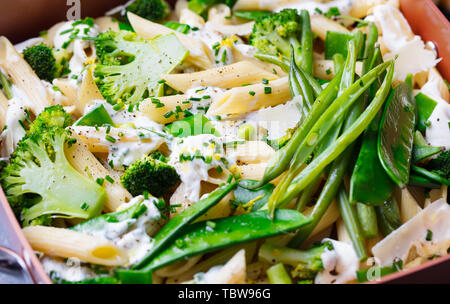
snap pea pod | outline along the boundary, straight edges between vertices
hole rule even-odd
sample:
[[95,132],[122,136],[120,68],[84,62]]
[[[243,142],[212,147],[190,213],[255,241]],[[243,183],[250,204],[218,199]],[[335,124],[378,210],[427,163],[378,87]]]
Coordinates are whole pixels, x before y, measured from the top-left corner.
[[375,207],[378,222],[381,233],[385,236],[389,234],[395,230],[402,225],[399,208],[397,203],[394,197],[392,197],[379,206]]
[[[303,73],[299,69],[294,59],[294,55],[292,55],[291,58],[291,65],[289,75],[289,85],[292,97],[301,96],[303,105],[302,106],[303,117],[307,116],[314,102],[313,90]],[[292,50],[292,54],[294,53]]]
[[235,16],[246,20],[253,21],[254,21],[260,18],[271,15],[272,13],[273,12],[265,11],[255,11],[251,10],[253,11],[236,11],[232,14]]
[[363,61],[362,72],[363,75],[367,73],[371,69],[372,59],[374,56],[375,51],[376,47],[375,47],[378,40],[378,30],[376,25],[372,22],[370,22],[368,26],[368,33],[365,46],[363,57],[365,60]]
[[154,244],[150,253],[145,256],[142,260],[133,265],[132,269],[139,269],[146,265],[177,236],[177,234],[182,232],[191,223],[202,215],[211,208],[217,204],[230,192],[237,186],[237,182],[232,182],[234,183],[227,184],[210,193],[207,197],[197,202],[184,210],[170,220],[154,237]]
[[440,183],[436,183],[436,182],[422,176],[417,175],[412,172],[411,176],[410,174],[410,179],[408,185],[412,186],[416,186],[433,189],[437,189],[441,188],[442,184]]
[[[393,76],[393,71],[394,61],[385,62],[390,66],[389,71],[382,85],[373,100],[367,108],[349,128],[330,146],[322,153],[315,158],[312,162],[293,179],[282,199],[278,201],[281,206],[292,200],[320,174],[325,168],[329,164],[334,160],[349,146],[356,140],[372,121],[384,103],[391,87]],[[346,91],[352,91],[357,89],[353,86],[360,87],[362,80],[365,85],[369,82],[363,78],[372,74],[372,72],[384,66],[384,63],[364,76]],[[347,94],[345,93],[340,96],[346,98]],[[271,202],[269,198],[269,204]]]
[[352,242],[353,247],[360,261],[367,259],[367,254],[364,241],[364,237],[361,231],[359,223],[352,205],[351,206],[349,201],[347,193],[344,187],[341,187],[337,199],[339,210],[347,231]]
[[308,116],[302,121],[301,125],[297,128],[289,142],[283,147],[274,153],[274,154],[269,161],[265,170],[264,175],[260,182],[248,188],[251,189],[258,188],[276,178],[280,175],[287,169],[292,158],[298,147],[314,124],[321,116],[332,102],[336,96],[338,91],[338,87],[342,74],[342,69],[328,85],[317,98]]
[[[331,128],[339,117],[345,114],[349,108],[375,80],[379,73],[383,72],[394,61],[390,61],[376,67],[351,86],[329,106],[325,112],[309,131],[305,138],[298,147],[296,153],[291,161],[291,167],[288,173],[282,179],[269,200],[269,210],[273,211],[275,208],[284,206],[294,198],[299,195],[302,190],[318,177],[328,164],[332,161],[358,137],[371,121],[376,113],[372,113],[373,108],[379,108],[384,102],[384,95],[390,88],[390,82],[385,84],[382,91],[374,100],[369,108],[370,110],[360,117],[357,122],[322,153],[317,156],[303,171],[302,166],[317,145]],[[280,200],[280,194],[285,195]],[[280,187],[281,184],[286,187]]]
[[410,166],[412,155],[413,141],[416,116],[416,103],[411,86],[405,82],[396,87],[387,102],[384,110],[380,125],[377,150],[379,158],[386,172],[397,185],[402,187],[408,183],[409,179]]
[[76,126],[86,126],[101,127],[106,125],[115,126],[115,125],[111,117],[103,105],[101,104],[90,111],[73,124]]
[[2,85],[3,89],[3,90],[5,94],[8,99],[12,99],[13,97],[11,88],[11,84],[7,77],[0,71],[0,84]]
[[273,284],[292,284],[292,280],[289,275],[284,266],[282,263],[277,263],[279,264],[274,265],[269,268],[268,268],[266,272],[270,283]]
[[356,205],[356,213],[358,220],[360,224],[360,228],[364,238],[367,239],[375,238],[378,233],[378,227],[375,208],[372,206],[357,202]]
[[311,75],[313,74],[313,38],[309,13],[307,10],[302,9],[300,13],[302,21],[301,43],[300,62],[300,67],[307,73]]
[[272,221],[268,216],[267,211],[258,211],[245,214],[218,219],[213,221],[201,222],[189,225],[185,231],[174,241],[172,246],[168,247],[162,251],[150,261],[145,264],[141,264],[141,271],[152,271],[190,257],[218,250],[230,246],[248,242],[281,234],[296,229],[309,222],[307,218],[297,211],[284,209],[286,210],[277,210]]

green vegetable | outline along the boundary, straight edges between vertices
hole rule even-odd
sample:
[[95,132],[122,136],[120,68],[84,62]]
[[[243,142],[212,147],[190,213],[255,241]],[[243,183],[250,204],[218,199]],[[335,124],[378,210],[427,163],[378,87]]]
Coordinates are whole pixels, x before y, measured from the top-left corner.
[[[391,71],[394,62],[390,61],[375,68],[350,87],[341,95],[336,99],[311,129],[303,142],[299,147],[292,161],[290,170],[286,176],[282,180],[274,192],[275,194],[280,185],[286,185],[277,193],[282,193],[283,197],[272,195],[269,201],[269,210],[273,211],[276,207],[285,205],[298,195],[319,176],[326,166],[338,157],[347,147],[353,143],[370,123],[373,119],[381,106],[382,106],[389,91],[392,80],[393,71]],[[305,169],[301,171],[301,166],[329,129],[333,126],[333,122],[346,112],[346,111],[370,85],[379,73],[383,72],[387,65],[391,65],[388,75],[376,96],[369,106],[347,130],[332,144],[327,149],[317,156],[314,159]]]
[[110,284],[121,284],[120,280],[114,277],[110,276],[101,276],[99,277],[91,278],[79,281],[68,281],[58,278],[52,278],[52,281],[57,284],[83,284],[81,285],[88,284],[99,284],[103,285]]
[[356,213],[358,221],[360,224],[360,230],[364,238],[367,239],[375,238],[378,234],[378,227],[375,208],[372,206],[362,203],[356,202]]
[[356,253],[361,262],[367,259],[367,254],[364,241],[364,237],[360,228],[359,222],[352,205],[350,205],[347,194],[345,188],[341,187],[337,199],[338,206],[344,223],[347,231],[351,240]]
[[313,40],[314,40],[312,31],[311,27],[311,23],[309,13],[307,10],[302,9],[300,13],[301,17],[302,26],[301,31],[301,46],[300,44],[301,49],[299,61],[301,67],[306,74],[313,75]]
[[236,11],[232,14],[235,16],[239,18],[240,18],[251,21],[255,21],[258,19],[271,15],[272,13],[268,11]]
[[150,155],[137,161],[129,166],[121,177],[121,184],[134,196],[140,195],[147,191],[155,197],[159,197],[163,195],[180,181],[180,178],[174,167],[157,159],[153,159]]
[[234,203],[236,205],[244,205],[244,206],[250,202],[254,202],[251,208],[252,211],[256,211],[263,207],[267,202],[272,192],[275,187],[272,183],[268,183],[261,187],[256,189],[247,189],[246,187],[253,186],[251,185],[257,184],[257,181],[249,180],[243,180],[234,192],[234,198],[235,196]]
[[168,125],[164,128],[166,132],[176,137],[181,138],[190,136],[194,136],[202,134],[210,134],[214,135],[218,137],[222,135],[215,129],[213,124],[206,117],[199,113],[195,115],[187,117],[183,119]]
[[[149,20],[155,22],[159,22],[165,19],[168,15],[170,11],[169,5],[163,0],[135,0],[129,4],[126,8],[126,12],[131,12],[141,17]],[[127,20],[126,15],[125,18]]]
[[4,75],[0,70],[0,89],[4,89],[3,90],[5,94],[8,99],[12,99],[13,97],[11,89],[11,84],[9,80],[6,75]]
[[442,184],[431,180],[425,177],[418,175],[414,174],[414,172],[413,171],[410,175],[409,185],[412,186],[416,186],[425,188],[438,189],[442,187]]
[[56,78],[62,77],[69,72],[68,67],[68,55],[64,52],[57,52],[48,46],[43,43],[24,49],[23,54],[24,58],[35,72],[39,78],[46,81],[51,82]]
[[179,233],[184,232],[187,228],[188,225],[201,216],[211,208],[217,204],[230,192],[237,186],[237,183],[233,183],[222,186],[210,193],[206,198],[202,199],[184,210],[170,220],[159,232],[154,238],[154,244],[151,252],[133,267],[133,269],[141,269],[153,260],[153,258],[169,245]]
[[181,33],[186,34],[190,32],[191,28],[189,25],[172,21],[168,21],[164,23],[163,24],[163,25],[171,29]]
[[426,95],[422,93],[420,93],[415,96],[415,98],[417,105],[418,118],[417,122],[417,126],[416,126],[419,131],[424,132],[426,131],[428,123],[428,120],[435,108],[437,104],[437,102]]
[[302,66],[301,60],[302,58],[301,41],[302,18],[295,9],[285,9],[280,12],[268,15],[256,20],[249,42],[253,46],[258,50],[258,53],[276,57],[280,57],[284,60],[290,60],[291,56],[291,46],[293,47],[295,60],[298,65]]
[[412,89],[408,83],[403,83],[396,87],[387,102],[383,114],[380,125],[378,140],[378,154],[380,161],[386,172],[396,184],[402,187],[409,182],[409,178],[410,164],[412,156],[413,141],[414,135],[414,129],[416,118],[416,104]]
[[[325,43],[325,59],[331,60],[335,54],[341,54],[346,59],[348,52],[347,46],[349,41],[355,39],[355,33],[338,32],[332,31],[327,31]],[[360,57],[364,57],[362,52],[357,56]]]
[[243,124],[238,130],[238,135],[237,133],[238,138],[243,139],[248,141],[253,140],[256,134],[256,131],[253,125],[249,124]]
[[109,31],[104,32],[97,36],[95,42],[99,63],[96,67],[94,73],[96,77],[96,81],[102,94],[108,102],[113,104],[120,103],[135,104],[144,99],[155,94],[160,85],[159,82],[161,75],[170,73],[187,56],[188,52],[181,44],[174,34],[158,36],[149,41],[145,41],[132,32],[126,31],[117,32]]
[[412,165],[412,172],[413,172],[418,175],[426,178],[431,181],[439,183],[443,185],[450,186],[450,178],[446,178],[440,175],[435,172],[426,170],[426,169],[419,167],[415,165]]
[[274,265],[269,268],[268,268],[266,272],[270,283],[273,284],[292,284],[292,280],[289,275],[284,266],[282,263],[277,263],[279,264]]
[[269,161],[265,170],[263,178],[258,184],[253,186],[255,189],[274,179],[283,173],[289,166],[290,162],[298,147],[302,142],[308,133],[309,131],[330,105],[336,96],[338,91],[338,85],[340,82],[342,75],[342,71],[339,71],[335,77],[316,99],[316,100],[308,116],[304,118],[301,124],[294,133],[290,141],[273,155]]
[[65,144],[69,141],[71,132],[63,128],[68,126],[67,122],[70,121],[70,117],[63,109],[61,105],[46,108],[31,125],[26,135],[19,143],[17,148],[11,157],[10,163],[3,171],[1,177],[1,184],[13,209],[19,215],[23,225],[38,224],[50,224],[52,217],[76,218],[87,219],[100,214],[106,199],[106,191],[96,183],[75,170],[70,164],[66,158],[64,151]]
[[[388,275],[399,271],[402,270],[402,266],[403,264],[402,260],[399,260],[394,262],[392,266],[388,266],[382,267],[379,266],[370,268],[365,270],[358,270],[356,273],[357,279],[359,283],[364,283],[375,279],[379,279],[380,277]],[[368,276],[370,275],[371,277]]]
[[267,211],[258,211],[246,214],[223,218],[212,221],[216,224],[213,230],[203,222],[199,222],[188,226],[172,245],[165,249],[150,262],[142,267],[141,271],[148,271],[157,269],[196,255],[210,252],[234,245],[281,234],[295,229],[309,222],[301,213],[293,210],[277,210],[273,219],[269,219]]
[[301,96],[303,104],[302,107],[303,117],[307,116],[314,103],[314,93],[312,88],[310,84],[306,78],[305,73],[302,72],[295,62],[293,53],[291,59],[291,67],[289,73],[289,84],[291,95],[292,97]]
[[431,160],[430,161],[427,167],[428,170],[432,171],[441,176],[445,178],[450,178],[450,150],[445,150],[447,151],[442,151],[438,156],[438,157]]
[[103,105],[99,105],[99,106],[94,108],[76,122],[75,121],[74,125],[79,126],[89,126],[100,127],[108,125],[110,126],[114,126],[114,122],[113,122],[111,117]]
[[294,272],[299,279],[314,279],[315,275],[320,271],[323,270],[323,263],[321,257],[325,249],[332,250],[333,248],[331,243],[327,242],[319,246],[316,246],[304,251],[283,247],[281,247],[268,243],[262,245],[259,252],[259,258],[264,261],[272,264],[281,263],[294,267]]
[[206,19],[209,8],[217,4],[221,4],[221,3],[225,4],[231,8],[233,8],[234,4],[238,1],[236,0],[190,0],[188,3],[188,8],[192,11],[199,15],[203,15]]
[[414,163],[416,163],[421,161],[442,151],[442,147],[434,147],[427,144],[423,136],[420,131],[415,131],[414,135],[413,156],[412,156]]
[[147,211],[147,207],[142,201],[135,204],[124,210],[112,213],[103,214],[81,223],[70,228],[70,229],[78,232],[85,233],[89,234],[98,231],[102,231],[110,223],[115,223],[126,222],[130,220],[136,219]]
[[377,214],[377,218],[380,230],[384,236],[388,235],[402,225],[399,208],[397,203],[394,197],[392,197],[381,205],[376,207],[375,208]]

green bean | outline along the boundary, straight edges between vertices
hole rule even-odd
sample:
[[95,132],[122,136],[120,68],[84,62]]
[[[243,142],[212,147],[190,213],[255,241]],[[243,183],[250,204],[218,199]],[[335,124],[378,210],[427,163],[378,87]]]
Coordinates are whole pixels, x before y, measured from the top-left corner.
[[376,212],[374,206],[367,205],[363,203],[357,202],[356,207],[357,217],[360,224],[361,231],[365,239],[369,239],[377,237],[378,232],[378,227],[377,223]]
[[277,235],[285,233],[298,228],[310,221],[300,213],[294,210],[284,210],[277,210],[273,220],[268,217],[267,211],[256,211],[251,213],[191,224],[182,233],[177,236],[172,245],[159,252],[153,259],[141,264],[139,270],[143,272],[147,272],[152,271],[190,257],[215,251],[227,247]]
[[416,165],[412,165],[412,172],[413,172],[430,180],[448,186],[450,186],[450,179],[440,176],[440,175],[425,169],[417,166]]
[[337,199],[338,204],[341,215],[347,231],[351,240],[356,253],[361,262],[367,259],[367,254],[364,242],[364,238],[360,229],[358,221],[355,213],[353,208],[350,204],[347,193],[344,187],[341,187]]
[[266,272],[270,283],[273,284],[292,284],[292,281],[290,277],[283,264],[282,263],[278,263],[278,264],[271,266]]
[[139,269],[148,263],[175,238],[177,234],[181,232],[191,223],[205,213],[209,209],[217,204],[230,192],[237,186],[237,181],[223,186],[210,193],[207,197],[190,206],[171,219],[158,233],[154,238],[154,243],[151,252],[144,257],[141,261],[133,265],[133,269]]
[[322,92],[315,102],[308,116],[302,121],[301,125],[297,128],[289,142],[283,147],[274,153],[272,157],[269,161],[265,170],[264,176],[260,182],[248,188],[251,189],[258,188],[276,178],[280,175],[287,169],[292,158],[298,147],[314,124],[321,116],[332,102],[336,96],[338,91],[338,87],[342,74],[342,69]]
[[289,72],[290,67],[290,63],[289,60],[285,59],[281,59],[280,61],[280,58],[276,56],[259,53],[257,53],[253,56],[256,58],[263,61],[274,64],[280,67],[283,71],[288,72]]
[[337,71],[344,67],[345,62],[345,59],[342,54],[338,53],[337,52],[334,56],[333,54],[333,62],[335,71]]
[[292,97],[302,96],[303,106],[302,105],[303,116],[306,117],[309,113],[310,109],[311,109],[314,102],[314,96],[313,89],[304,75],[299,69],[294,59],[293,51],[292,50],[291,66],[289,76],[289,84],[291,92]]
[[[393,70],[394,62],[390,61],[385,64],[390,65],[389,71],[382,85],[378,91],[374,99],[368,107],[348,129],[330,146],[322,153],[315,158],[308,166],[292,179],[292,182],[287,189],[282,199],[277,201],[280,207],[289,202],[295,197],[307,186],[320,175],[324,168],[334,160],[349,146],[356,140],[367,127],[374,118],[384,103],[390,90],[393,76]],[[375,71],[384,71],[380,68],[386,65],[382,64],[364,76],[347,90],[349,92],[342,94],[340,98],[348,98],[357,94],[351,94],[361,85],[360,82],[363,81],[365,88],[369,83],[370,76]],[[272,201],[272,208],[276,207],[273,200],[269,199],[269,206]],[[330,108],[334,112],[333,106],[336,102]],[[326,115],[321,116],[326,118]]]
[[363,75],[367,73],[371,68],[372,58],[374,58],[375,48],[376,43],[378,40],[378,30],[376,25],[372,22],[370,22],[368,28],[368,32],[365,49],[364,49],[362,73]]
[[313,37],[311,27],[309,12],[306,10],[301,10],[300,14],[302,19],[301,47],[300,59],[300,67],[307,73],[311,75],[313,74]]
[[11,88],[11,84],[7,77],[0,71],[0,83],[3,87],[4,92],[6,96],[8,99],[12,99],[13,97],[12,91]]
[[[309,131],[302,142],[298,147],[296,153],[291,161],[291,167],[288,173],[282,179],[269,200],[269,210],[273,211],[277,207],[283,207],[299,194],[307,186],[316,179],[328,164],[332,161],[355,140],[367,126],[367,119],[372,120],[374,115],[371,111],[359,118],[356,125],[349,129],[356,132],[352,134],[348,131],[340,137],[322,153],[318,156],[302,171],[302,165],[317,145],[339,117],[345,114],[349,108],[375,80],[378,74],[384,71],[394,61],[390,61],[375,68],[350,87],[339,97],[333,102]],[[386,83],[389,87],[384,89],[372,107],[378,108],[384,103],[384,99],[380,100],[390,90],[390,83]],[[279,196],[280,192],[284,195],[282,200]]]

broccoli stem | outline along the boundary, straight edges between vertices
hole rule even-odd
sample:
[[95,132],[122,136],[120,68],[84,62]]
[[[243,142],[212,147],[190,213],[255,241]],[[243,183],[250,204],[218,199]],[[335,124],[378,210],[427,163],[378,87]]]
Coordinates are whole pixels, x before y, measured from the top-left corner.
[[268,277],[271,284],[292,284],[292,281],[290,277],[283,264],[279,263],[269,268],[266,272]]

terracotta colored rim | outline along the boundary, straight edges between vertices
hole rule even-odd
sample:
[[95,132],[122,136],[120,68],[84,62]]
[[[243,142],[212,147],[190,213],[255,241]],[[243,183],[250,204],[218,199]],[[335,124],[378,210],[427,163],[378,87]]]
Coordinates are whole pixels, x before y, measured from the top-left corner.
[[[402,11],[415,33],[421,36],[424,41],[431,41],[436,45],[439,57],[443,58],[438,67],[441,74],[448,80],[450,79],[450,23],[433,3],[431,0],[400,0],[401,8]],[[26,239],[10,207],[2,190],[0,188],[0,221],[10,228],[2,232],[8,235],[14,251],[21,254],[30,271],[35,283],[47,284],[51,282]],[[383,277],[380,281],[371,282],[368,284],[389,283],[450,283],[450,255],[446,255],[409,269]],[[437,272],[444,277],[435,277]],[[172,3],[176,1],[167,1]]]

